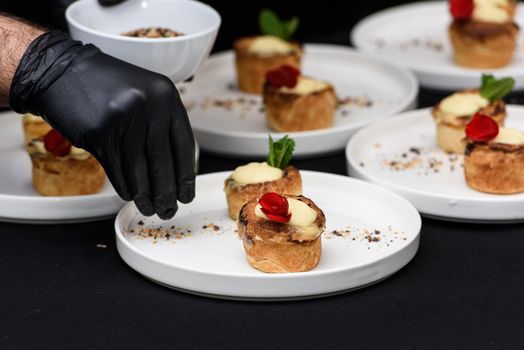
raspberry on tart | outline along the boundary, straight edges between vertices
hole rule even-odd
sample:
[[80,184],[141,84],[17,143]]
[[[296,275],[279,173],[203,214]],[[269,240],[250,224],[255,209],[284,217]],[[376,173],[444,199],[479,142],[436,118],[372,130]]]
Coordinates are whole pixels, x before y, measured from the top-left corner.
[[280,132],[313,130],[332,127],[334,119],[334,115],[337,105],[337,99],[333,86],[327,82],[300,75],[300,71],[288,66],[284,65],[267,72],[263,95],[267,123],[270,129]]
[[469,187],[478,191],[495,194],[511,194],[524,192],[524,133],[518,130],[501,127],[489,117],[477,114],[466,127],[467,144],[464,161],[464,172],[466,181]]
[[42,195],[47,196],[66,196],[91,194],[99,192],[103,187],[105,180],[105,174],[103,169],[96,159],[85,150],[72,146],[62,135],[52,128],[49,132],[42,137],[34,139],[27,144],[27,150],[30,156],[32,164],[32,179],[35,190]]
[[238,232],[243,241],[248,263],[253,267],[261,271],[269,273],[284,273],[309,271],[318,265],[322,254],[321,235],[325,228],[325,216],[321,209],[310,199],[302,196],[273,193],[265,193],[259,199],[255,198],[246,203],[241,209],[237,223]]
[[515,14],[516,2],[511,0],[449,0],[450,10],[453,20],[449,28],[449,34],[453,50],[453,58],[458,65],[470,68],[498,68],[508,65],[512,60],[519,28],[513,20]]
[[436,125],[436,141],[438,146],[446,152],[463,154],[465,149],[464,139],[466,126],[477,112],[493,119],[499,126],[503,126],[506,118],[506,109],[503,97],[512,90],[515,81],[511,78],[496,79],[490,75],[483,75],[480,89],[470,89],[457,92],[445,98],[436,105],[432,110],[432,115]]

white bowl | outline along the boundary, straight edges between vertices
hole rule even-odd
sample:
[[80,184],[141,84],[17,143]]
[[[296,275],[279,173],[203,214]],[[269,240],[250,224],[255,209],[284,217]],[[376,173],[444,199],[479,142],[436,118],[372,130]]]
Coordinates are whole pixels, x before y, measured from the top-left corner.
[[[200,2],[189,0],[128,0],[118,5],[110,7],[102,7],[97,0],[79,0],[68,7],[66,11],[66,17],[72,38],[87,43],[92,43],[108,54],[141,67],[166,75],[176,84],[192,76],[198,68],[208,56],[214,43],[221,21],[220,15],[212,8]],[[164,27],[186,34],[182,36],[171,38],[138,38],[122,36],[121,33],[145,27]]]

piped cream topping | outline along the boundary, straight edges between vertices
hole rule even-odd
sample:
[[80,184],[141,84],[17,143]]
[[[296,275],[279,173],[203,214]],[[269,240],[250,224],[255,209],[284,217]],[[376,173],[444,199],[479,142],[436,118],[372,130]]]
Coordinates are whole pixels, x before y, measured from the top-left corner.
[[262,36],[256,37],[250,45],[248,51],[257,55],[262,56],[270,56],[280,54],[287,54],[294,51],[294,47],[287,42],[275,36],[266,35]]
[[46,121],[42,118],[42,117],[34,115],[30,113],[27,113],[23,115],[23,120],[26,122],[37,123],[41,122],[42,123]]
[[[27,144],[27,150],[30,155],[35,156],[44,156],[49,152],[45,148],[44,142],[39,140],[34,140]],[[82,160],[86,160],[90,157],[90,153],[89,153],[83,149],[72,146],[69,154],[63,158],[71,157],[71,158],[82,161]]]
[[508,0],[474,0],[474,7],[472,17],[475,20],[483,22],[500,23],[506,23],[512,20],[509,11],[509,7]]
[[457,117],[472,116],[481,109],[489,105],[489,101],[483,97],[477,92],[457,92],[445,98],[440,102],[439,107],[441,114],[440,116],[444,122],[453,123]]
[[257,163],[259,162],[253,162],[246,165],[240,166],[235,169],[232,175],[232,179],[241,185],[259,183],[277,180],[283,177],[283,171],[280,169],[269,165],[265,162]]
[[[288,212],[291,216],[290,220],[287,224],[289,225],[303,228],[311,226],[315,221],[317,217],[316,211],[311,208],[305,203],[301,201],[291,198],[287,198],[289,207]],[[257,204],[255,208],[255,216],[270,220],[261,210],[261,205]]]
[[283,87],[281,90],[283,92],[304,95],[312,93],[326,89],[329,85],[325,82],[321,80],[300,76],[296,86],[292,88]]
[[493,143],[499,143],[513,145],[524,145],[524,133],[516,129],[501,127],[498,134],[493,140],[490,141]]

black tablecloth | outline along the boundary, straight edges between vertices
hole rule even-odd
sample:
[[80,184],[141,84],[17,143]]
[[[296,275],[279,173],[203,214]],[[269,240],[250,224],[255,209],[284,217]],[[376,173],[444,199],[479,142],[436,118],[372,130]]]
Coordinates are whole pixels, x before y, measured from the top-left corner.
[[[424,219],[419,252],[409,265],[388,279],[362,290],[317,300],[273,303],[224,301],[189,295],[160,286],[140,276],[126,265],[117,255],[112,221],[70,225],[28,225],[0,223],[0,348],[159,348],[267,348],[366,348],[370,347],[407,348],[438,348],[446,346],[473,348],[515,348],[524,346],[524,225],[479,225],[454,223]],[[299,168],[345,174],[345,162],[343,152],[331,156],[294,162]],[[219,157],[202,152],[200,164],[201,173],[229,170],[245,161]],[[437,92],[422,91],[419,105],[430,105],[441,95]]]

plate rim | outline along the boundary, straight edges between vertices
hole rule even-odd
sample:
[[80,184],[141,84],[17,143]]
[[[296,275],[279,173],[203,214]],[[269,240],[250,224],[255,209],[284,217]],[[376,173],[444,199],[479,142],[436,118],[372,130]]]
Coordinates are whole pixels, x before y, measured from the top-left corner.
[[[360,167],[357,160],[354,156],[354,149],[359,146],[362,138],[366,139],[366,135],[371,134],[378,128],[383,128],[385,124],[393,124],[401,122],[404,120],[420,118],[427,113],[427,123],[432,122],[430,112],[432,107],[430,107],[404,112],[391,119],[381,121],[368,126],[358,131],[353,138],[348,141],[345,151],[345,155],[347,164],[347,173],[351,170],[358,175],[360,179],[376,184],[382,187],[410,195],[430,197],[450,201],[461,201],[476,204],[496,204],[500,203],[511,204],[514,200],[511,196],[499,195],[501,196],[484,194],[491,197],[481,198],[470,198],[456,195],[452,196],[429,192],[421,190],[414,190],[406,186],[402,186],[369,173]],[[524,106],[510,104],[506,105],[509,113],[513,112],[511,111],[522,113],[524,119]],[[480,220],[468,218],[461,216],[448,216],[438,215],[439,218],[450,218],[462,221],[466,220],[470,222]],[[508,221],[510,219],[483,219],[493,223]],[[514,221],[524,220],[524,216],[520,219],[511,219]],[[436,216],[436,214],[422,212],[422,213]],[[524,202],[524,198],[520,201]]]
[[[93,205],[99,203],[110,204],[115,206],[119,205],[119,209],[115,209],[107,214],[86,214],[63,217],[63,215],[59,217],[55,216],[48,218],[41,217],[31,218],[22,215],[14,216],[7,216],[0,213],[0,222],[7,222],[29,224],[66,224],[105,220],[114,217],[116,214],[126,202],[118,194],[106,176],[104,187],[110,185],[110,192],[101,192],[93,194],[84,195],[64,196],[23,195],[0,193],[0,201],[12,202],[21,205],[45,206],[56,205],[64,206],[80,204],[83,205]],[[22,129],[21,123],[23,115],[12,110],[0,111],[0,125],[3,123],[9,123],[17,117],[20,121],[20,128]],[[197,142],[195,142],[195,155],[197,170],[200,157],[200,148]],[[18,146],[23,150],[23,139]],[[7,132],[3,128],[1,132]]]
[[[503,71],[510,66],[499,68],[467,68],[456,65],[452,66],[459,69],[455,71],[450,71],[445,67],[433,67],[428,70],[429,65],[425,65],[415,62],[410,62],[402,65],[411,70],[417,75],[420,85],[431,88],[443,90],[452,90],[463,86],[464,82],[459,83],[433,84],[427,82],[431,81],[430,77],[435,76],[459,79],[474,79],[479,77],[481,73],[508,74]],[[351,30],[349,36],[350,43],[359,51],[370,54],[375,57],[378,57],[378,53],[374,52],[373,48],[365,42],[364,35],[366,27],[381,19],[402,11],[412,11],[426,9],[428,10],[445,8],[447,1],[435,0],[428,1],[420,1],[392,6],[378,11],[363,18],[356,23]],[[524,89],[524,85],[517,84],[516,90],[520,90]],[[399,63],[399,60],[394,59],[390,61],[394,63]],[[517,81],[524,79],[524,73],[521,78]],[[522,9],[522,3],[517,5]],[[517,70],[522,67],[512,67]],[[419,77],[424,74],[424,78]]]
[[[119,226],[119,223],[129,210],[137,210],[133,202],[129,202],[120,209],[114,221],[114,225],[116,241],[123,245],[141,258],[158,263],[166,267],[173,268],[186,272],[194,273],[202,275],[218,277],[237,278],[258,279],[262,278],[267,279],[277,279],[286,278],[299,279],[311,276],[336,274],[348,270],[348,268],[341,268],[318,271],[312,270],[312,271],[276,274],[247,275],[239,273],[220,273],[216,272],[212,273],[207,271],[197,270],[178,265],[169,264],[155,257],[141,251],[130,243],[123,233]],[[392,191],[378,185],[374,184],[358,179],[343,175],[315,171],[301,170],[301,174],[307,176],[325,176],[338,178],[342,180],[357,183],[360,185],[377,190],[402,202],[412,213],[416,232],[411,239],[406,241],[405,246],[382,257],[378,260],[386,259],[407,249],[418,240],[419,242],[422,226],[422,220],[419,211],[408,201],[403,197]],[[198,177],[206,179],[220,176],[222,180],[231,174],[231,171],[222,171],[198,175]],[[351,267],[350,269],[366,267],[377,263],[377,260],[370,262],[356,265]],[[120,247],[116,247],[120,255]]]
[[[394,62],[385,61],[374,56],[368,53],[359,51],[349,46],[344,45],[309,43],[304,43],[304,51],[306,55],[308,51],[325,52],[330,51],[340,53],[367,60],[379,65],[387,67],[396,71],[406,78],[409,83],[409,92],[404,100],[394,109],[390,109],[387,113],[379,114],[382,116],[378,120],[391,117],[411,107],[415,103],[420,90],[420,84],[415,74],[405,67]],[[288,135],[294,138],[321,136],[328,135],[334,133],[342,133],[361,128],[370,123],[367,121],[363,121],[355,125],[346,124],[323,129],[305,131],[283,132],[276,132],[268,129],[267,133],[263,133],[242,131],[235,131],[215,130],[211,131],[193,126],[193,128],[196,132],[211,133],[216,135],[247,139],[266,139],[268,134],[279,136]],[[213,59],[218,60],[227,60],[230,56],[234,59],[234,50],[226,50],[211,55],[205,64],[210,64]],[[188,87],[192,83],[188,83]],[[251,95],[258,96],[256,94]]]

